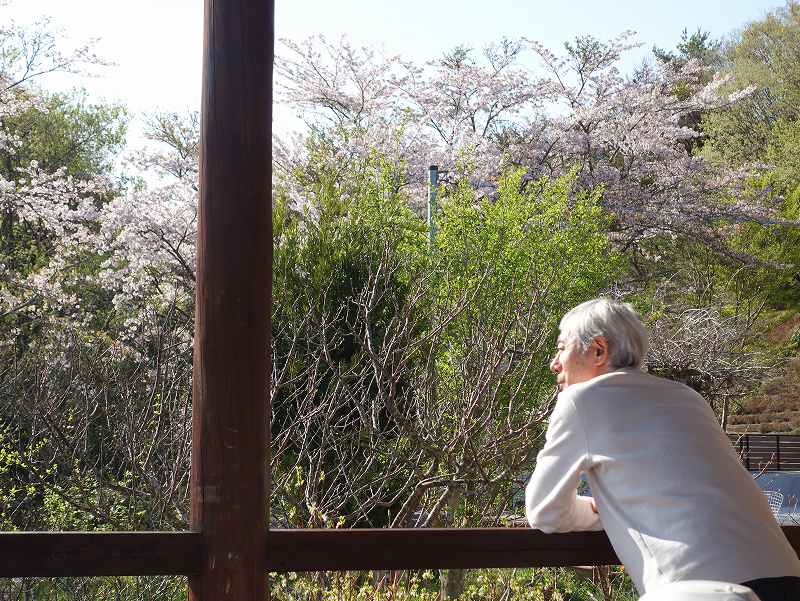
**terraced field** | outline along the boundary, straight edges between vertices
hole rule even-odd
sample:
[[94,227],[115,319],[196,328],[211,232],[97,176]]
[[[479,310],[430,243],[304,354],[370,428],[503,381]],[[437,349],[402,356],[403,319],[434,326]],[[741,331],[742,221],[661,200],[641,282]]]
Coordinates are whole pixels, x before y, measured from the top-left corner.
[[[776,376],[763,383],[760,390],[750,399],[746,401],[741,409],[729,418],[728,432],[737,433],[787,433],[800,434],[800,357],[794,357],[789,359]],[[787,347],[800,331],[800,315],[796,314],[771,330],[766,336],[768,343],[776,348]]]

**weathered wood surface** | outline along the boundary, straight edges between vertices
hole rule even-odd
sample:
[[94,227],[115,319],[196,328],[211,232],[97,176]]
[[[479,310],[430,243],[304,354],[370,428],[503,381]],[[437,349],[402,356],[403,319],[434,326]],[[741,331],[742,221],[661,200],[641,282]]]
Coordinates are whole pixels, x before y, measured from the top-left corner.
[[267,514],[267,466],[269,398],[269,353],[272,247],[271,224],[271,127],[274,2],[270,0],[205,0],[200,162],[200,181],[193,387],[193,432],[191,486],[191,529],[203,534],[203,558],[198,575],[190,579],[190,599],[201,601],[227,599],[264,601],[266,594],[264,573]]

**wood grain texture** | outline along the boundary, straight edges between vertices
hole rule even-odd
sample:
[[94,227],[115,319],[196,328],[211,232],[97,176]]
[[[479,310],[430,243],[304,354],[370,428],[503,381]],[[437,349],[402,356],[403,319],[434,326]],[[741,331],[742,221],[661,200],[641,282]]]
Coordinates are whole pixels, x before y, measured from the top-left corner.
[[267,512],[267,439],[271,292],[271,125],[274,6],[273,0],[205,0],[200,162],[200,193],[197,250],[197,274],[193,390],[193,416],[191,529],[202,533],[204,553],[199,575],[190,579],[190,599],[201,601],[228,599],[264,601],[265,595],[264,561]]

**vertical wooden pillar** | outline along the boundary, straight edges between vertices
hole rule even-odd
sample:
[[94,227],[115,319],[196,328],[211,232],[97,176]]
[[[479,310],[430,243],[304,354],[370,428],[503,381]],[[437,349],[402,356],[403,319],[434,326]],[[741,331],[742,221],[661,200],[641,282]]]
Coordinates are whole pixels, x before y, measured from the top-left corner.
[[189,599],[200,601],[262,601],[267,597],[265,560],[268,502],[269,345],[271,300],[271,120],[274,0],[205,0],[200,169],[200,194],[197,251],[196,317],[194,351],[191,528],[203,534],[204,558],[200,575],[190,578]]

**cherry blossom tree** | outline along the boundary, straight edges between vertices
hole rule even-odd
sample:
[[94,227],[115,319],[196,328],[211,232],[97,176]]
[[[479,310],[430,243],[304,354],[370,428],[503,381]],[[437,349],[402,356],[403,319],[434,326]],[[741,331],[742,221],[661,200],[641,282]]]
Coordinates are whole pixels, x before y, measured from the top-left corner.
[[642,251],[639,243],[655,236],[694,238],[735,259],[748,259],[725,242],[725,224],[781,222],[766,198],[759,197],[747,183],[756,172],[752,166],[730,171],[687,152],[684,142],[703,134],[685,124],[684,116],[733,104],[753,91],[749,87],[730,94],[719,93],[726,78],[713,76],[695,59],[679,64],[649,64],[627,78],[619,72],[622,53],[636,45],[630,31],[606,43],[585,36],[567,44],[559,55],[529,40],[505,41],[485,49],[480,61],[469,48],[460,46],[440,59],[419,67],[395,57],[380,57],[370,49],[355,49],[343,40],[338,46],[316,37],[302,43],[286,42],[276,64],[284,101],[300,110],[311,125],[326,132],[347,155],[377,147],[408,167],[408,183],[420,182],[427,164],[434,163],[453,177],[468,175],[474,184],[493,190],[504,164],[526,167],[530,178],[562,175],[577,167],[580,184],[585,188],[604,187],[603,204],[616,217],[619,245],[634,254]]
[[[469,47],[458,47],[440,59],[419,66],[395,56],[386,57],[369,48],[355,48],[344,39],[337,45],[319,36],[299,43],[283,39],[284,52],[276,58],[277,88],[281,100],[298,109],[313,131],[323,131],[333,139],[339,150],[349,156],[373,150],[406,166],[404,180],[414,187],[422,183],[424,170],[430,164],[439,164],[441,168],[454,174],[469,171],[475,184],[486,186],[500,171],[500,148],[495,139],[514,123],[514,118],[541,105],[541,88],[518,63],[524,48],[523,41],[503,40],[484,49],[479,58]],[[278,152],[278,165],[291,165],[289,153]]]
[[[4,245],[29,249],[30,260],[14,263],[12,254],[0,252],[0,410],[3,418],[4,484],[0,498],[0,519],[4,528],[65,529],[118,528],[184,528],[186,523],[190,424],[190,388],[196,157],[186,158],[175,148],[173,153],[155,152],[146,157],[148,168],[160,164],[171,180],[119,190],[106,175],[70,176],[65,167],[44,168],[36,161],[13,163],[0,174],[0,212]],[[7,125],[26,112],[47,110],[31,84],[38,75],[58,70],[71,71],[96,63],[86,47],[66,57],[56,49],[54,35],[45,31],[24,32],[13,28],[0,30],[2,66],[0,97],[0,152],[12,159],[28,142]],[[181,140],[173,118],[154,117],[153,137],[162,142]],[[181,160],[192,167],[180,170]]]

